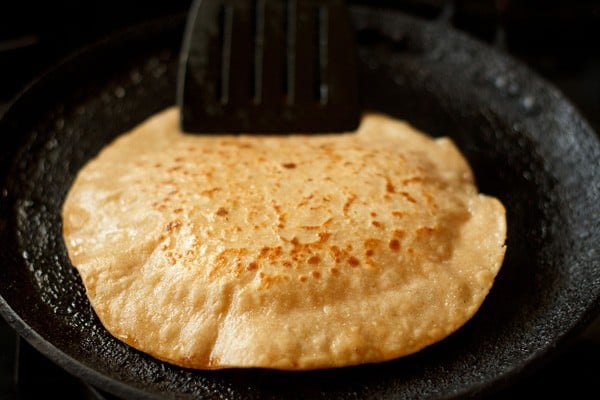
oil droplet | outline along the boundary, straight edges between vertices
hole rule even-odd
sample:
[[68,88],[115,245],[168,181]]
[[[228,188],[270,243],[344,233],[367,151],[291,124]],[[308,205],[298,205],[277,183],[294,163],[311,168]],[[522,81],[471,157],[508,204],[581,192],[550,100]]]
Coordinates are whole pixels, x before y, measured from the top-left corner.
[[115,89],[114,93],[117,98],[122,98],[124,97],[126,93],[124,88],[120,86],[119,86]]
[[494,80],[494,85],[496,88],[501,89],[505,88],[507,83],[507,80],[505,76],[497,76]]
[[514,96],[518,95],[520,91],[520,87],[517,83],[513,82],[511,83],[510,83],[507,89],[508,94],[512,96]]
[[531,116],[536,114],[538,113],[540,109],[535,98],[536,97],[534,97],[530,95],[524,95],[520,100],[520,107],[526,114]]
[[131,70],[130,77],[133,84],[139,84],[142,80],[142,76],[138,69]]
[[526,96],[522,98],[521,103],[524,109],[527,110],[531,109],[534,105],[535,103],[535,99],[531,96]]

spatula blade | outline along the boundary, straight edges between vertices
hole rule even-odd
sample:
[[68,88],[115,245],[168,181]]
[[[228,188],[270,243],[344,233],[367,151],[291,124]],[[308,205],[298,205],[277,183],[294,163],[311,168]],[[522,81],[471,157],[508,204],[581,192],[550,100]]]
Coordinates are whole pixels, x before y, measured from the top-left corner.
[[181,53],[177,100],[181,110],[181,126],[184,131],[202,133],[294,133],[350,131],[357,127],[359,119],[358,72],[354,35],[343,0],[253,0],[196,0],[190,11]]

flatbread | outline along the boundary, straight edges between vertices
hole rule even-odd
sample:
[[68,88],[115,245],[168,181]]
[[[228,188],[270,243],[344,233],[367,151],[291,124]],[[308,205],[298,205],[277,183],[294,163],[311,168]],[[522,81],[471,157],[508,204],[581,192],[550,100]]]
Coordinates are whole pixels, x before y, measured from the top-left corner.
[[478,193],[470,167],[449,138],[433,139],[390,117],[374,114],[365,115],[357,132],[345,134],[272,136],[185,135],[178,128],[178,109],[164,110],[109,145],[80,171],[63,205],[64,238],[70,258],[81,276],[92,306],[106,329],[120,340],[159,359],[185,367],[208,369],[235,367],[261,367],[296,370],[334,367],[384,361],[413,353],[448,336],[473,316],[488,293],[504,259],[506,230],[505,211],[500,201]]

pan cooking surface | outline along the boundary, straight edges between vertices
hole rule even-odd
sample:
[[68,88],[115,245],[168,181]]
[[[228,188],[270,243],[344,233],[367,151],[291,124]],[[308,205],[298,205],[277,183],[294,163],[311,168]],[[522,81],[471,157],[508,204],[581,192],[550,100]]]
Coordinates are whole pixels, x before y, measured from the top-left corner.
[[184,19],[170,18],[143,25],[78,54],[30,88],[0,120],[0,175],[2,179],[0,233],[0,309],[9,322],[38,349],[74,374],[110,392],[128,398],[158,397],[167,393],[183,397],[272,398],[444,398],[485,393],[509,383],[517,375],[541,362],[586,324],[599,309],[600,273],[598,266],[600,235],[600,146],[594,133],[558,92],[520,66],[465,36],[403,15],[357,8],[352,11],[359,38],[364,107],[401,117],[434,135],[451,135],[472,164],[481,191],[499,197],[507,207],[508,232],[506,261],[488,298],[473,319],[451,337],[412,356],[380,364],[330,370],[295,373],[265,370],[191,371],[166,364],[134,350],[111,337],[100,324],[89,305],[79,276],[68,260],[61,233],[60,206],[80,167],[116,136],[174,102],[178,51]]

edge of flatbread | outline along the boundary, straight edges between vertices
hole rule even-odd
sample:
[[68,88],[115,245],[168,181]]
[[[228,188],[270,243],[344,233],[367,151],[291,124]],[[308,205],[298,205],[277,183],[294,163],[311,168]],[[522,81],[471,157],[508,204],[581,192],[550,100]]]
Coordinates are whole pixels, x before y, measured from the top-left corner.
[[208,369],[235,367],[260,367],[297,370],[334,367],[384,361],[411,354],[452,334],[476,313],[492,286],[505,254],[506,220],[504,207],[497,199],[478,193],[470,167],[450,138],[433,139],[386,115],[367,114],[356,133],[306,136],[186,135],[178,130],[178,110],[171,108],[154,116],[110,144],[80,170],[63,207],[63,232],[70,259],[80,274],[94,310],[107,330],[120,340],[159,359],[185,367]]

